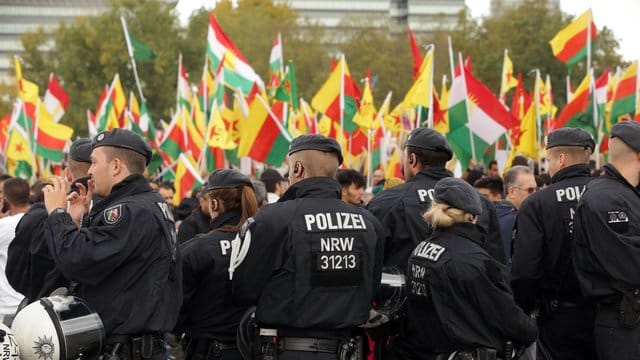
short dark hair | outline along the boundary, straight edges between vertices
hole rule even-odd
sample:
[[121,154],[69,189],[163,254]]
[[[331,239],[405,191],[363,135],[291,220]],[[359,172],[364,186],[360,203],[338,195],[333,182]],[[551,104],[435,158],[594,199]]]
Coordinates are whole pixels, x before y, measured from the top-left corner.
[[473,170],[468,170],[464,176],[463,175],[463,180],[467,181],[469,184],[473,186],[476,182],[478,180],[484,177],[485,176],[484,172],[480,170],[472,169]]
[[513,159],[511,165],[511,167],[516,166],[528,166],[528,162],[527,158],[521,155],[516,155]]
[[408,156],[412,153],[415,154],[417,161],[424,167],[428,166],[433,167],[444,167],[450,158],[449,154],[444,152],[425,149],[412,146],[406,146]]
[[173,183],[169,181],[164,181],[158,185],[158,189],[164,189],[171,190],[174,192],[175,192],[175,188]]
[[343,169],[338,171],[336,175],[336,179],[342,187],[348,187],[353,183],[357,188],[366,187],[366,180],[364,176],[358,171],[353,169]]
[[496,165],[497,166],[498,164],[496,160],[491,160],[488,164],[488,168],[491,168],[492,165]]
[[502,196],[504,192],[504,182],[500,176],[488,176],[481,178],[476,181],[473,186],[476,188],[482,188],[487,189],[493,194]]
[[7,179],[11,179],[12,177],[11,175],[7,174],[3,174],[1,175],[0,176],[0,182],[7,180]]
[[259,180],[264,183],[267,192],[274,193],[276,189],[277,184],[282,183],[280,182],[286,181],[282,175],[278,171],[274,169],[265,169],[261,175]]
[[135,174],[143,174],[145,170],[146,166],[146,160],[145,156],[135,151],[129,149],[111,146],[105,146],[107,156],[108,160],[112,160],[116,158],[120,159],[128,169],[130,173]]
[[29,183],[25,180],[20,178],[11,178],[4,181],[3,186],[4,192],[4,196],[12,205],[17,206],[23,206],[29,204],[30,192],[30,187]]

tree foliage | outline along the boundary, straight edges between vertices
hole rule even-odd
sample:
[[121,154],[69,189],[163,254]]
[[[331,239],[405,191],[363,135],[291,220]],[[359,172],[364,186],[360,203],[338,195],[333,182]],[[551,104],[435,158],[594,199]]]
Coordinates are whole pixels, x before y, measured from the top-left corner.
[[[122,14],[127,19],[129,30],[158,55],[154,61],[137,63],[144,92],[154,119],[168,118],[175,103],[178,53],[182,53],[184,63],[194,84],[200,80],[205,56],[209,11],[205,9],[195,11],[184,26],[180,25],[176,10],[166,4],[151,0],[112,0],[109,9],[97,17],[81,18],[70,24],[63,24],[49,35],[41,29],[23,36],[23,72],[26,78],[37,83],[43,94],[50,71],[54,72],[61,80],[71,99],[68,113],[62,121],[74,126],[82,134],[86,128],[86,109],[95,109],[100,93],[116,72],[120,74],[125,90],[136,90],[119,18]],[[373,19],[345,19],[337,35],[300,16],[286,4],[269,0],[220,0],[214,9],[218,22],[263,79],[267,79],[269,55],[272,43],[278,32],[282,33],[285,61],[294,60],[300,96],[310,100],[328,76],[330,60],[341,52],[345,54],[353,76],[357,79],[363,78],[367,69],[379,79],[374,94],[379,105],[390,89],[394,94],[394,103],[399,102],[412,84],[412,59],[406,31],[390,32],[387,26],[372,28],[365,25]],[[499,89],[503,50],[508,48],[517,73],[522,72],[530,89],[533,83],[532,69],[540,69],[543,76],[550,73],[558,106],[564,101],[567,67],[553,57],[548,41],[572,20],[569,15],[548,11],[543,1],[529,1],[517,9],[506,10],[500,18],[472,18],[468,10],[461,11],[457,26],[451,32],[441,24],[432,34],[416,36],[420,45],[435,44],[434,84],[439,88],[442,75],[451,73],[446,38],[451,36],[454,49],[473,59],[473,73],[495,91]],[[606,68],[624,65],[618,51],[618,43],[611,31],[605,28],[599,30],[593,58],[596,75]],[[578,64],[571,71],[572,84],[576,84],[585,74],[584,64]],[[0,110],[5,105],[0,98]]]

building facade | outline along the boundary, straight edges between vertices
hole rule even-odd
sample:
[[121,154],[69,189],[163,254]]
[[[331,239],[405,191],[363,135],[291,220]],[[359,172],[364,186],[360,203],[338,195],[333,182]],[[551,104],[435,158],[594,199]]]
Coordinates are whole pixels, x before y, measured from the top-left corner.
[[[490,15],[493,17],[497,17],[501,16],[504,10],[508,8],[518,7],[528,0],[491,0],[490,7]],[[547,5],[551,11],[560,11],[560,0],[547,0]]]

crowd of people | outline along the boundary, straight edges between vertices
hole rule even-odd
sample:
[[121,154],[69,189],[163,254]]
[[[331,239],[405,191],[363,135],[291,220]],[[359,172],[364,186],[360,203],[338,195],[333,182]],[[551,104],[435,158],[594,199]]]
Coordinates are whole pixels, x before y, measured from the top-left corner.
[[[385,178],[383,170],[374,171],[370,187],[361,171],[342,168],[342,149],[335,140],[318,135],[302,135],[291,142],[286,173],[267,168],[252,178],[235,169],[220,169],[209,175],[205,185],[193,190],[174,207],[174,184],[144,177],[152,155],[148,144],[132,131],[117,129],[104,132],[92,139],[78,139],[71,146],[63,175],[31,186],[26,180],[3,176],[0,227],[0,319],[7,325],[19,320],[21,310],[53,292],[82,299],[99,315],[105,330],[104,346],[84,354],[85,358],[118,359],[165,359],[170,355],[193,359],[500,359],[535,357],[546,359],[630,359],[638,357],[640,334],[640,279],[636,268],[640,261],[640,123],[625,120],[612,128],[608,163],[598,170],[591,160],[596,145],[590,134],[580,129],[565,128],[552,131],[547,137],[545,169],[519,156],[501,173],[495,160],[483,167],[473,162],[459,179],[446,166],[454,154],[445,137],[429,128],[413,129],[404,144],[402,162],[404,178]],[[384,313],[385,272],[404,273],[400,311]],[[23,359],[37,359],[41,347],[21,346]]]

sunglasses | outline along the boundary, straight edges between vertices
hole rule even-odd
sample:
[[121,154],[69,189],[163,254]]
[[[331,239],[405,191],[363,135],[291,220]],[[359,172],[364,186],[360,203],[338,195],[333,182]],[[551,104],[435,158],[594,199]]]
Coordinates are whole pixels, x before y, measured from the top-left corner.
[[537,188],[533,187],[527,188],[518,187],[518,189],[526,191],[528,194],[532,194],[537,191]]

